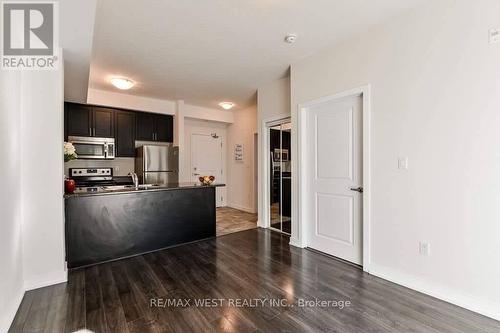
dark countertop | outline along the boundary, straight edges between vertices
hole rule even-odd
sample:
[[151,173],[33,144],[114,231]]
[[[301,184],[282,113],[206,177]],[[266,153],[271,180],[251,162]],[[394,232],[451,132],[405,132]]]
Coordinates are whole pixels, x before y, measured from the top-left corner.
[[63,198],[84,197],[90,196],[109,195],[125,194],[132,193],[147,192],[166,191],[186,189],[200,188],[211,187],[222,187],[226,185],[221,183],[216,183],[209,185],[203,185],[198,182],[185,182],[183,183],[174,183],[155,186],[147,188],[137,189],[133,187],[131,188],[108,190],[102,190],[94,192],[81,192],[70,194],[65,194]]

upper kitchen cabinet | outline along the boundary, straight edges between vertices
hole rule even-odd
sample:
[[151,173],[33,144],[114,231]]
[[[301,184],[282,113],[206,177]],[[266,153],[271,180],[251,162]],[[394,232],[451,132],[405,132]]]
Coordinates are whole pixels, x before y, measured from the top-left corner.
[[120,111],[117,110],[115,113],[115,137],[116,157],[135,157],[135,135],[136,115],[134,112]]
[[72,103],[66,103],[65,110],[66,136],[106,137],[114,137],[114,111],[115,110],[101,107],[96,107]]
[[65,120],[66,136],[92,136],[92,112],[91,107],[84,105],[69,103],[65,103]]
[[156,114],[139,112],[136,116],[136,136],[137,140],[151,141],[168,142],[173,142],[173,116],[167,115]]
[[155,130],[154,115],[149,113],[138,112],[136,115],[136,136],[137,140],[151,141],[155,141]]
[[157,115],[156,126],[156,141],[167,142],[173,142],[173,116],[167,115]]
[[114,137],[114,110],[106,108],[98,107],[92,107],[93,125],[93,136],[98,137]]

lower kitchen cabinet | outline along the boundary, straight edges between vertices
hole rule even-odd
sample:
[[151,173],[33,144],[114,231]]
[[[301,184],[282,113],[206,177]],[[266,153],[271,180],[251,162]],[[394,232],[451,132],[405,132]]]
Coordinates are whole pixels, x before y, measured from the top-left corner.
[[216,236],[216,219],[215,186],[200,186],[193,188],[176,188],[170,189],[107,194],[73,195],[67,196],[65,200],[65,218],[66,252],[68,267],[73,268],[105,262],[162,249],[168,247]]

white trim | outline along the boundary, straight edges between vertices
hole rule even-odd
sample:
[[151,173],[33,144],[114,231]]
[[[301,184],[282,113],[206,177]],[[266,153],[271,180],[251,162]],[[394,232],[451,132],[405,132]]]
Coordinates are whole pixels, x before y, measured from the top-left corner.
[[[351,96],[361,95],[363,106],[362,114],[363,114],[363,201],[363,269],[366,273],[370,271],[371,257],[370,249],[371,239],[370,219],[371,215],[370,205],[371,201],[371,166],[370,151],[371,147],[370,128],[370,116],[371,112],[370,99],[370,94],[371,90],[370,85],[363,86],[320,98],[304,103],[298,104],[297,132],[298,160],[297,158],[298,190],[297,196],[298,202],[298,222],[297,235],[293,234],[294,228],[292,228],[292,236],[290,242],[300,247],[307,247],[307,237],[304,226],[308,219],[309,213],[305,198],[307,195],[307,171],[304,163],[307,159],[305,145],[306,147],[306,126],[305,115],[306,109],[318,104]],[[292,218],[292,223],[297,220]]]
[[500,303],[489,302],[466,295],[455,289],[450,288],[445,285],[438,285],[428,280],[387,267],[379,265],[375,263],[370,263],[370,274],[394,283],[411,289],[450,303],[466,309],[500,321]]
[[54,272],[51,274],[43,276],[38,276],[34,279],[26,280],[24,282],[24,287],[25,291],[27,291],[40,288],[57,284],[67,282],[68,278],[68,270],[58,272]]
[[276,115],[278,116],[269,117],[262,120],[260,126],[261,134],[260,138],[261,152],[261,158],[259,162],[260,166],[260,175],[264,181],[258,180],[261,185],[260,194],[261,198],[260,203],[260,209],[261,215],[258,221],[258,226],[264,228],[270,228],[270,212],[268,203],[270,202],[269,194],[270,190],[269,186],[270,182],[270,174],[268,166],[269,164],[269,145],[270,145],[268,129],[270,124],[287,120],[291,121],[290,115]]
[[228,203],[227,206],[228,207],[232,208],[246,212],[254,214],[257,213],[252,208],[232,203]]
[[297,238],[290,237],[289,245],[300,248],[304,248],[306,247],[305,244],[301,243]]

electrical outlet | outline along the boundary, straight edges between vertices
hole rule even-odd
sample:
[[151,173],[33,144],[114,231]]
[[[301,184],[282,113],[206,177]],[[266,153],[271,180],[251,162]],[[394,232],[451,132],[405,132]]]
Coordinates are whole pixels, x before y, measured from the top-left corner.
[[399,157],[398,160],[398,169],[405,170],[409,169],[408,168],[408,158],[406,157]]
[[500,42],[500,28],[489,29],[489,42],[490,44],[494,44]]
[[430,244],[425,242],[420,242],[419,245],[419,251],[420,255],[427,256],[431,255],[430,254]]

